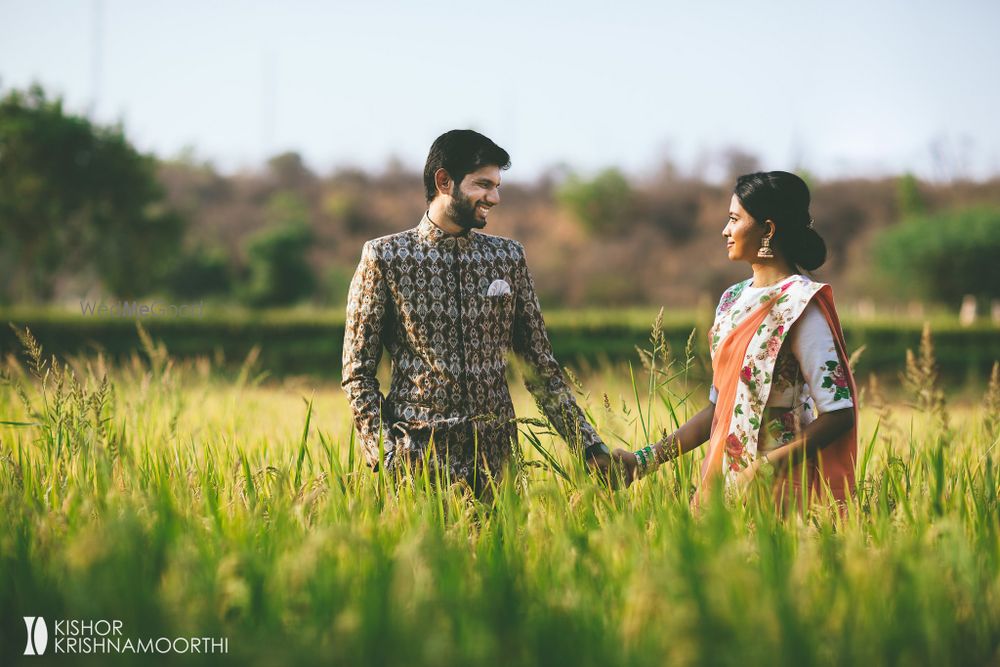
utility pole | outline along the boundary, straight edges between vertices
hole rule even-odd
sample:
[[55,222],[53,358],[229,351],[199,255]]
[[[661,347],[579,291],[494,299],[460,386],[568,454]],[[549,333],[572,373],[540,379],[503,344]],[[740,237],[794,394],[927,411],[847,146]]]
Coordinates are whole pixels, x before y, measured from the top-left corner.
[[266,50],[262,53],[261,66],[261,149],[264,161],[269,158],[274,148],[274,138],[276,119],[276,77],[275,56],[273,51]]
[[103,0],[93,0],[92,7],[92,60],[91,64],[92,88],[88,115],[92,117],[96,115],[100,104],[103,54]]

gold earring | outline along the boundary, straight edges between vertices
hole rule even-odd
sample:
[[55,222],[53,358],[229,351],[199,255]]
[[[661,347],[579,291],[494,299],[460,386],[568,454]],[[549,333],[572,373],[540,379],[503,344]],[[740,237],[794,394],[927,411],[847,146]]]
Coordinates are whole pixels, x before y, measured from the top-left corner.
[[757,254],[757,258],[768,259],[775,257],[770,246],[770,236],[764,236],[761,242],[761,246]]

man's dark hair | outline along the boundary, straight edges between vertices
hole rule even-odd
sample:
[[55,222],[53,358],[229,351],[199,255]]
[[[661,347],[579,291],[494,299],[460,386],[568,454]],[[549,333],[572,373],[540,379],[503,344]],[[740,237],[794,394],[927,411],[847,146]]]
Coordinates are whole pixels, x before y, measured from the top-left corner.
[[438,137],[431,146],[424,169],[424,183],[426,200],[429,204],[437,194],[434,175],[439,168],[444,168],[454,182],[459,185],[466,175],[484,166],[495,165],[504,170],[510,168],[510,158],[508,153],[487,137],[472,130],[451,130]]

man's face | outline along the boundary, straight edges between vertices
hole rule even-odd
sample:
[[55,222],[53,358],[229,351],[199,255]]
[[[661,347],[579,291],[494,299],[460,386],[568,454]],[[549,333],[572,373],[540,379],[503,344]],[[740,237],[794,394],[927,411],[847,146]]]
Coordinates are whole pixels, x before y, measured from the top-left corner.
[[500,202],[499,188],[501,184],[500,167],[493,165],[488,165],[466,175],[460,184],[452,184],[452,200],[448,212],[454,222],[465,229],[480,229],[486,226],[488,211]]

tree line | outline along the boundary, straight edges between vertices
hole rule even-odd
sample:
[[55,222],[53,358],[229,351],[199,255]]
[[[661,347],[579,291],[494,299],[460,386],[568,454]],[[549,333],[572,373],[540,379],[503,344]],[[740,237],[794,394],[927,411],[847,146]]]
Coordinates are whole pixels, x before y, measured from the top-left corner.
[[[393,161],[377,172],[344,167],[318,175],[294,151],[276,155],[258,170],[226,175],[191,151],[168,160],[140,152],[130,143],[122,125],[103,125],[69,111],[37,85],[24,90],[8,90],[0,99],[0,259],[9,276],[0,288],[0,303],[42,303],[88,297],[206,299],[264,308],[305,302],[341,307],[363,240],[413,227],[424,209],[420,174]],[[614,167],[587,176],[559,167],[530,182],[509,178],[486,232],[510,236],[524,242],[542,300],[552,305],[705,304],[742,275],[742,268],[727,262],[721,235],[734,176],[763,167],[754,156],[735,150],[722,155],[728,177],[719,183],[666,162],[655,172],[631,178]],[[890,177],[824,180],[802,172],[812,189],[815,224],[829,245],[829,260],[816,277],[833,283],[841,295],[893,303],[915,298],[953,304],[969,294],[985,302],[1000,298],[1000,180],[927,182],[908,174]]]

